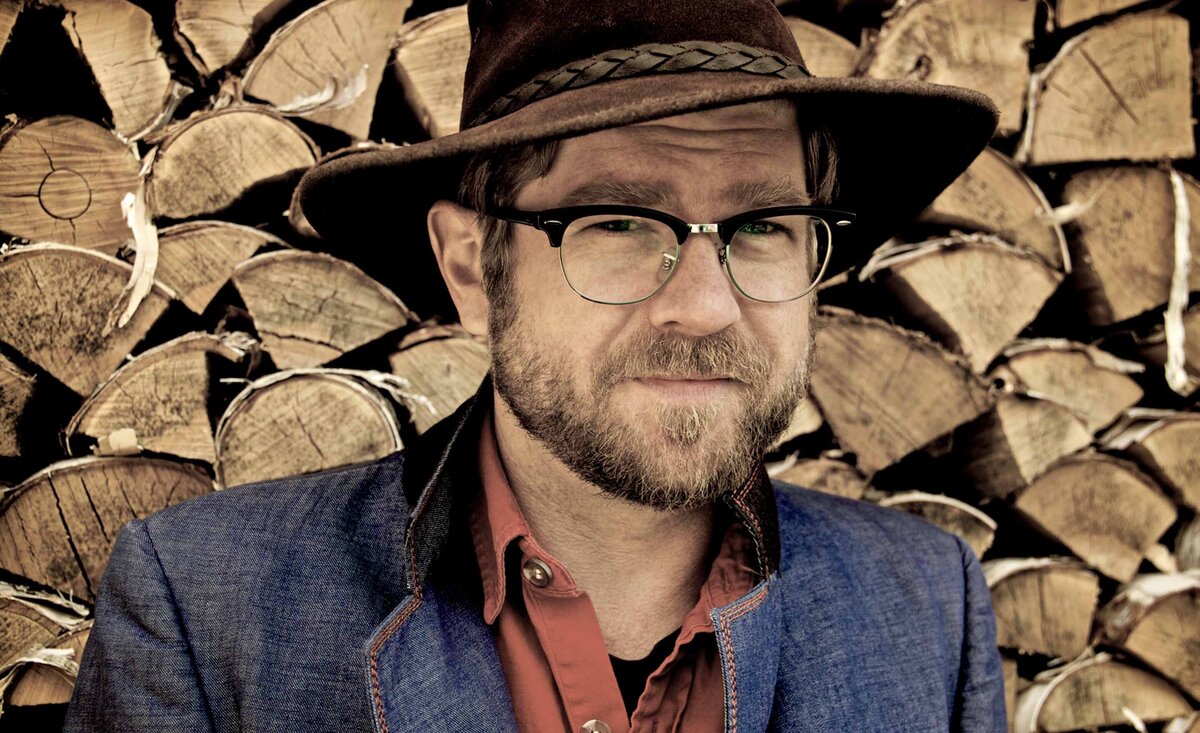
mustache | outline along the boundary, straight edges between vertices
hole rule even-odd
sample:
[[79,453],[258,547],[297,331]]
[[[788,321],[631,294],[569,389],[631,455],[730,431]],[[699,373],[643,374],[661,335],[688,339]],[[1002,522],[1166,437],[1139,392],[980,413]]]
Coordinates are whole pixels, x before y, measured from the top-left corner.
[[645,377],[677,374],[695,377],[726,377],[752,386],[766,381],[771,371],[771,359],[768,351],[740,332],[727,330],[697,338],[642,331],[619,346],[602,362],[596,372],[596,385],[605,392],[623,381]]

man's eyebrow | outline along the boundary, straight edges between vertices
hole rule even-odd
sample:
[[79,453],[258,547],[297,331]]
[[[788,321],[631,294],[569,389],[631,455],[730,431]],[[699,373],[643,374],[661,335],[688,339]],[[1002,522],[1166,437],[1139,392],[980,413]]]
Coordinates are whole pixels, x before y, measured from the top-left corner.
[[568,192],[559,203],[561,207],[588,204],[621,204],[654,207],[662,206],[673,197],[668,188],[658,184],[639,182],[597,181],[583,185]]
[[747,208],[754,208],[790,205],[812,205],[812,197],[790,177],[785,176],[776,179],[739,182],[727,188],[724,192],[725,198]]

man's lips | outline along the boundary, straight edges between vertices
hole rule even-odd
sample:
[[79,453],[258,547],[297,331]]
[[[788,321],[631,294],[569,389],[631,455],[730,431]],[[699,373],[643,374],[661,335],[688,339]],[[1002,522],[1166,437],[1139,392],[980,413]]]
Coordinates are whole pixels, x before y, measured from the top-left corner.
[[711,399],[742,383],[726,375],[698,374],[671,374],[669,375],[648,375],[630,380],[631,382],[653,391],[658,395],[671,399],[691,400],[700,399]]

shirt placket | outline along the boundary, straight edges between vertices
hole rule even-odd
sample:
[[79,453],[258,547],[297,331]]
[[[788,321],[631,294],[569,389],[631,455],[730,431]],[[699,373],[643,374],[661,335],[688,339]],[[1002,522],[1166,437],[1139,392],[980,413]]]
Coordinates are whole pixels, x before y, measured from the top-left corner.
[[523,596],[528,614],[551,669],[567,717],[575,731],[629,733],[630,727],[594,609],[587,594],[577,588],[565,569],[526,537],[518,541],[522,554],[521,563]]

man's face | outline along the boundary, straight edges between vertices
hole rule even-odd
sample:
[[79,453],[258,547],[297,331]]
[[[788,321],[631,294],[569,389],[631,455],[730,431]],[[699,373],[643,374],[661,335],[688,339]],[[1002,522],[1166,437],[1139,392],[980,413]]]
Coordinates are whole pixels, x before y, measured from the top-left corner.
[[[511,297],[490,304],[489,323],[496,388],[521,425],[578,475],[610,494],[660,509],[701,507],[748,478],[764,451],[785,426],[806,389],[812,345],[812,295],[788,303],[760,303],[740,295],[721,266],[716,234],[691,234],[670,281],[649,300],[627,306],[587,302],[570,289],[560,270],[558,255],[541,231],[516,225],[512,239]],[[530,210],[591,203],[621,203],[655,207],[694,223],[714,223],[742,211],[763,206],[805,203],[803,146],[790,103],[766,102],[698,113],[604,131],[563,141],[551,171],[519,191],[515,207]]]

